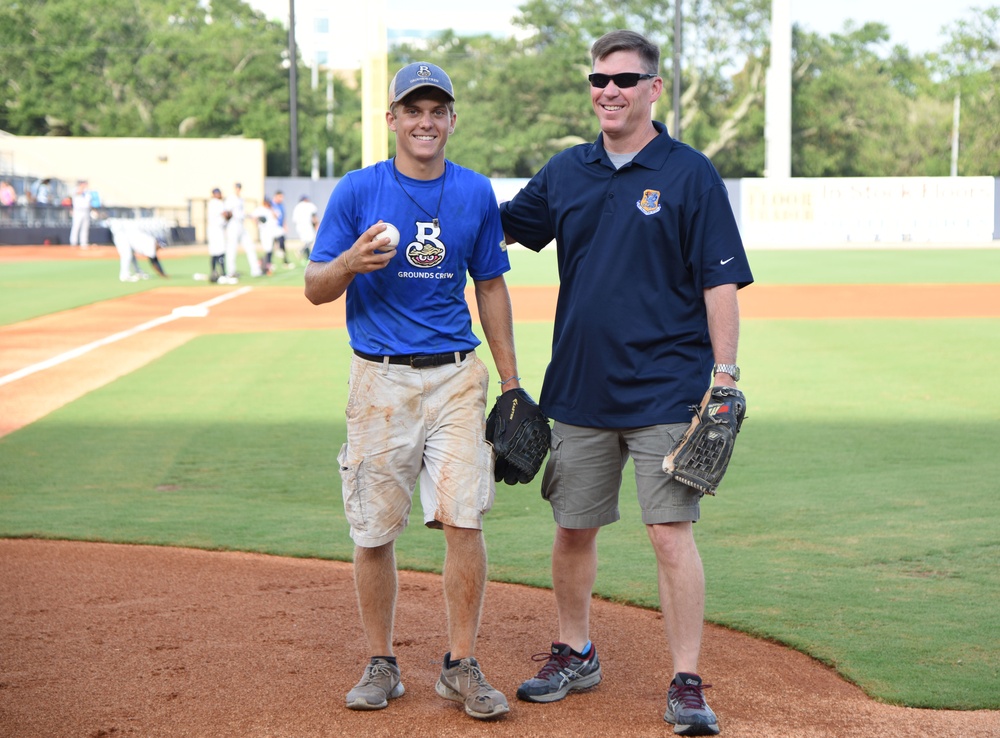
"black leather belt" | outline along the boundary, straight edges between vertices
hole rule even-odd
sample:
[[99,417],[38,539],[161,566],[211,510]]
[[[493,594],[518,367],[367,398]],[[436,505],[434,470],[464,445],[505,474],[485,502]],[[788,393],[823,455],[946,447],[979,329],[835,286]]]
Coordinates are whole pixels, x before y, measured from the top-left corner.
[[434,367],[456,362],[456,353],[459,361],[464,360],[472,351],[464,351],[425,355],[397,355],[391,356],[371,355],[354,349],[354,354],[365,360],[382,363],[387,359],[389,364],[407,365],[413,368],[419,368]]

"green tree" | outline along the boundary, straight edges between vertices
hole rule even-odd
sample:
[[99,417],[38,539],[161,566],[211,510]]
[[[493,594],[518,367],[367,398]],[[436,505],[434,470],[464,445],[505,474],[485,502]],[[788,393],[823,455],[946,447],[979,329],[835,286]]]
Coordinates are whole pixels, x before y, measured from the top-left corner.
[[899,46],[884,58],[879,52],[890,40],[887,27],[879,23],[867,23],[860,27],[848,22],[843,33],[836,33],[828,40],[815,34],[796,31],[794,35],[793,120],[793,174],[797,176],[896,176],[920,174],[940,174],[935,164],[947,150],[947,114],[943,109],[915,96],[923,80],[922,62],[913,59]]
[[239,0],[164,0],[48,0],[44,2],[13,2],[0,6],[0,24],[6,31],[0,54],[4,94],[0,108],[0,128],[19,135],[170,136],[212,137],[243,136],[264,139],[270,151],[288,151],[287,73],[281,65],[287,33]]
[[987,8],[973,8],[967,18],[963,18],[943,28],[949,39],[941,53],[935,56],[935,68],[943,77],[941,88],[942,96],[958,95],[960,103],[960,127],[958,173],[962,175],[1000,175],[1000,80],[1000,5]]
[[[442,64],[462,86],[458,102],[460,131],[476,135],[457,135],[449,144],[449,155],[457,161],[494,176],[530,177],[555,153],[570,145],[594,139],[599,132],[589,99],[590,46],[600,35],[617,28],[629,28],[644,33],[661,47],[661,73],[665,78],[665,91],[655,115],[667,121],[671,113],[671,61],[673,41],[673,6],[629,1],[617,3],[594,3],[587,0],[530,0],[521,6],[515,23],[521,30],[517,39],[463,38],[448,30],[436,36],[424,47],[403,46],[394,50],[393,65],[423,59]],[[768,0],[705,0],[692,2],[685,26],[691,37],[685,40],[685,139],[700,148],[712,147],[714,153],[733,151],[752,160],[754,164],[741,163],[740,173],[763,168],[763,146],[746,143],[762,128],[763,74],[760,59],[766,33]],[[736,84],[726,78],[726,71],[732,67],[749,70]]]

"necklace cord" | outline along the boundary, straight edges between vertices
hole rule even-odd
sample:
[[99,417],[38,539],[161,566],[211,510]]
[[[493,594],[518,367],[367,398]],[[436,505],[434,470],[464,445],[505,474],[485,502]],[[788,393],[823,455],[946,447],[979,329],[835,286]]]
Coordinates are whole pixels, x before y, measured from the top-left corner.
[[441,177],[442,181],[438,200],[435,213],[433,215],[424,208],[406,189],[399,178],[394,157],[393,162],[393,173],[396,181],[400,188],[412,203],[415,205],[431,219],[435,228],[439,227],[439,215],[443,197],[447,172],[447,164]]

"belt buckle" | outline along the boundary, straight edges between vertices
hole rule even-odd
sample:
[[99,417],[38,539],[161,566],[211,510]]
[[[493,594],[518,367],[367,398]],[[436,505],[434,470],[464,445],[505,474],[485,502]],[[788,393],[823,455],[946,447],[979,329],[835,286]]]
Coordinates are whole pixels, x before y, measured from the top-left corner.
[[409,364],[411,368],[417,369],[432,365],[428,361],[432,357],[417,355],[411,355]]

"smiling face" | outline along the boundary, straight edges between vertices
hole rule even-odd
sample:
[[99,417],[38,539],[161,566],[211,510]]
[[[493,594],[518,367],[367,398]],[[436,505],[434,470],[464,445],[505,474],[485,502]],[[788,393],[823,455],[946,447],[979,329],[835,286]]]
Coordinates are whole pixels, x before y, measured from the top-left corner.
[[388,128],[396,134],[396,163],[402,173],[418,178],[431,178],[439,176],[444,166],[445,149],[448,138],[453,131],[457,118],[450,100],[443,92],[431,89],[425,91],[421,90],[393,106],[386,116]]
[[[662,92],[662,77],[640,80],[635,87],[619,88],[613,80],[604,88],[590,86],[592,104],[605,137],[605,145],[608,150],[622,153],[639,150],[656,134],[651,122],[652,106]],[[615,51],[594,63],[593,72],[610,75],[626,72],[645,73],[651,71],[645,68],[637,51]]]

